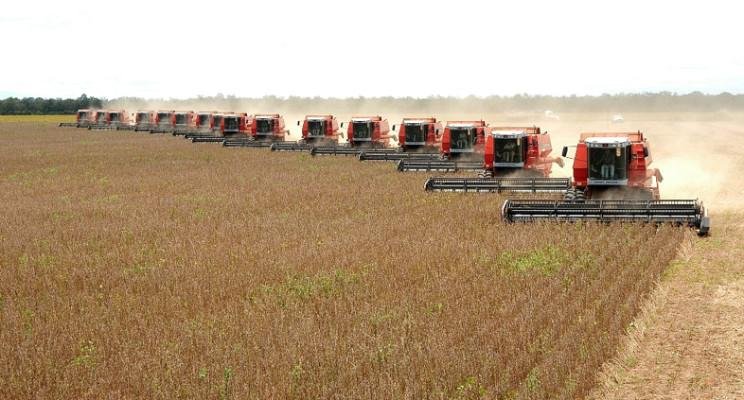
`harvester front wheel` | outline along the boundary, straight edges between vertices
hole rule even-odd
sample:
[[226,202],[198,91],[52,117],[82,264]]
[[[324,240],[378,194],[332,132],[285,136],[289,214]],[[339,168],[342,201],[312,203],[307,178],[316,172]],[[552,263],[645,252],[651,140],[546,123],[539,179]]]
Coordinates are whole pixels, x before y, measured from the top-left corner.
[[478,171],[477,176],[480,178],[492,178],[493,176],[493,171],[488,169],[485,169]]
[[577,189],[573,188],[568,190],[564,194],[564,201],[574,203],[582,203],[586,201],[586,197],[584,191]]

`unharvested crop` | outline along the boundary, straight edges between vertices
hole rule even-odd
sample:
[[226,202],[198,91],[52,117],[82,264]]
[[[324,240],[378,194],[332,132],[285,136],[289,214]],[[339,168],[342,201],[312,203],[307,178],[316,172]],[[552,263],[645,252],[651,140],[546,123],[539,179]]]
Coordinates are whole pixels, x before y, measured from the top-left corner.
[[615,353],[616,344],[686,234],[670,227],[611,225],[505,225],[498,219],[499,196],[423,193],[422,175],[396,173],[390,164],[363,164],[352,158],[312,158],[303,154],[275,154],[262,149],[226,149],[210,145],[197,145],[169,136],[54,128],[51,124],[0,124],[0,203],[0,366],[0,397],[5,398],[450,398],[575,398],[585,396],[595,383],[597,369]]

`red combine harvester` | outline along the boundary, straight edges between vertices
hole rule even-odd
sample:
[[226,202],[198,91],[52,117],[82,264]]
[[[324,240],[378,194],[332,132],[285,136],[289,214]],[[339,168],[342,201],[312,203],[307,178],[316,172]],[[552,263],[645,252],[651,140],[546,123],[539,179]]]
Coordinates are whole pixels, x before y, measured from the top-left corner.
[[155,113],[154,125],[150,131],[150,133],[171,133],[175,131],[175,110],[166,111],[162,110]]
[[192,111],[177,111],[174,115],[174,123],[175,127],[172,133],[174,135],[183,135],[194,132],[196,129],[196,114]]
[[[707,235],[710,228],[710,220],[703,204],[697,200],[660,200],[659,187],[662,177],[658,170],[650,167],[652,161],[647,140],[640,131],[613,133],[585,133],[581,135],[574,158],[572,187],[566,191],[562,201],[548,200],[522,199],[506,200],[502,207],[502,217],[509,222],[544,220],[571,221],[587,220],[609,222],[617,221],[659,223],[670,223],[694,227],[700,235]],[[567,155],[568,149],[564,146],[563,157]]]
[[[404,118],[401,123],[397,138],[399,146],[397,149],[384,149],[364,150],[359,155],[360,161],[397,161],[405,159],[439,159],[440,144],[443,131],[441,122],[439,122],[433,117],[428,117],[424,118]],[[393,132],[397,129],[393,124]]]
[[144,131],[149,132],[154,127],[155,123],[155,112],[151,111],[140,110],[135,113],[134,130],[137,131]]
[[126,129],[129,125],[129,114],[124,110],[98,110],[96,113],[96,122],[88,126],[88,130],[118,130],[120,127]]
[[93,114],[96,110],[88,109],[79,109],[76,114],[76,122],[70,123],[59,123],[58,127],[88,127],[93,120]]
[[428,159],[415,158],[399,160],[397,166],[399,171],[448,171],[453,172],[463,170],[475,170],[482,169],[484,149],[486,138],[491,130],[483,120],[476,121],[448,121],[441,138],[439,157]]
[[[567,191],[570,187],[570,179],[548,179],[551,173],[553,162],[563,167],[563,160],[559,157],[551,157],[552,146],[549,134],[541,131],[539,127],[494,127],[486,137],[483,153],[482,170],[478,174],[478,178],[432,177],[425,184],[425,190],[430,191],[466,191],[485,192],[518,191]],[[489,179],[495,176],[500,179]]]
[[[363,149],[372,149],[370,148],[384,149],[389,148],[391,136],[388,121],[380,116],[358,116],[352,118],[349,122],[347,128],[348,145],[318,146],[310,150],[310,155],[359,155]],[[342,129],[344,125],[342,121],[341,125]]]
[[302,139],[297,142],[278,142],[271,145],[271,151],[301,151],[310,150],[317,145],[334,145],[338,143],[339,131],[339,125],[335,116],[331,115],[307,115],[303,121],[298,121],[297,125],[302,127]]
[[564,163],[560,157],[551,157],[552,147],[550,136],[547,132],[541,132],[540,127],[532,127],[503,127],[493,128],[491,134],[487,136],[486,140],[484,158],[484,169],[481,176],[486,177],[513,175],[547,177],[551,174],[553,162],[562,167]]
[[247,135],[248,125],[247,127],[248,119],[248,113],[236,113],[234,114],[228,114],[224,116],[221,122],[220,127],[220,132],[223,137],[235,136],[238,135]]
[[283,117],[279,114],[257,114],[248,118],[246,135],[248,136],[244,138],[231,138],[224,141],[223,146],[228,147],[269,147],[274,143],[284,141],[285,136],[288,132]]

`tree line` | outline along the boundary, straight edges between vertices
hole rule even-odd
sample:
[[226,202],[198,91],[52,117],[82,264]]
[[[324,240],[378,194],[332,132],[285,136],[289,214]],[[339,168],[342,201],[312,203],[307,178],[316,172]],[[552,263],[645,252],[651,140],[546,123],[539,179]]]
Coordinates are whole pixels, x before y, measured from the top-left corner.
[[90,97],[85,94],[83,94],[77,98],[70,98],[66,99],[58,98],[49,98],[33,97],[21,98],[11,97],[0,100],[0,115],[27,115],[74,114],[78,109],[93,108],[102,108],[105,100],[94,97]]

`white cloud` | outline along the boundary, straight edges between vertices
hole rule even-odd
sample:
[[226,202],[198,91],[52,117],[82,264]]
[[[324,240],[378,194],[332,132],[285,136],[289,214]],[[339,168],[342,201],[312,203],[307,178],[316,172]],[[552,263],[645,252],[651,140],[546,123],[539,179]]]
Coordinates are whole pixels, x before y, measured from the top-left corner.
[[107,2],[74,0],[66,2],[9,2],[0,18],[0,37],[4,37],[4,61],[0,70],[0,92],[26,96],[76,96],[82,92],[98,96],[188,97],[221,93],[243,96],[280,95],[328,96],[385,95],[405,96],[532,93],[555,94],[591,94],[656,90],[720,92],[744,92],[744,59],[738,42],[744,35],[744,29],[738,20],[743,7],[739,3],[714,0],[705,2],[628,1],[624,2],[571,1],[476,2],[468,0],[424,3],[384,0],[369,2],[296,2],[277,0],[269,2],[189,1],[175,3],[152,1]]

